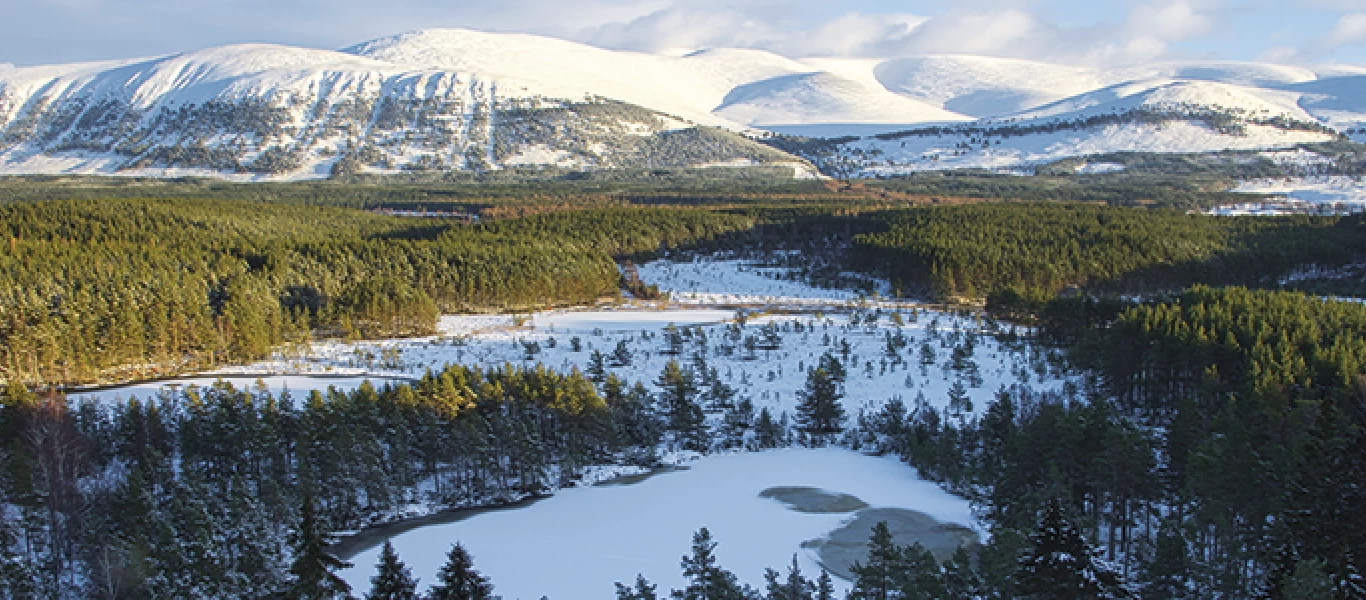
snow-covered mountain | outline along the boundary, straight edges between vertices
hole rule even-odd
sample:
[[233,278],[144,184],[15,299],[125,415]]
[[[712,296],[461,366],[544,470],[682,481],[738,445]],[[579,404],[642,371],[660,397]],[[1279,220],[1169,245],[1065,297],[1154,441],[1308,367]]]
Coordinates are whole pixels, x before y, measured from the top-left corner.
[[[367,172],[485,170],[515,167],[640,168],[757,164],[790,165],[809,175],[809,159],[832,173],[867,173],[961,166],[1012,166],[1083,154],[1133,150],[1185,152],[1241,148],[1276,148],[1332,139],[1366,125],[1366,70],[1338,66],[1316,70],[1256,63],[1194,62],[1100,69],[975,56],[927,56],[887,59],[793,59],[758,50],[712,49],[674,55],[614,51],[547,37],[457,30],[425,30],[383,38],[336,51],[268,45],[237,45],[150,59],[0,69],[0,174],[65,172],[154,175],[206,174],[244,178],[303,178]],[[766,137],[768,131],[846,138],[809,153],[804,146]]]

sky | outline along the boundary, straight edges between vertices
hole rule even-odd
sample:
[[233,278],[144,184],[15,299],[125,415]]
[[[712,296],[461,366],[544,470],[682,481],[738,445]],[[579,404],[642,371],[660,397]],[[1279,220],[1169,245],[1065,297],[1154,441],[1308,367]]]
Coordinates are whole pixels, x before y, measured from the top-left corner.
[[1230,59],[1313,65],[1340,63],[1366,65],[1366,0],[853,0],[833,1],[711,0],[0,0],[0,64],[29,65],[160,55],[233,43],[259,42],[334,49],[409,30],[442,27],[543,34],[610,48],[655,52],[681,52],[707,47],[750,47],[791,56],[891,57],[931,53],[966,53],[1108,67],[1170,59]]

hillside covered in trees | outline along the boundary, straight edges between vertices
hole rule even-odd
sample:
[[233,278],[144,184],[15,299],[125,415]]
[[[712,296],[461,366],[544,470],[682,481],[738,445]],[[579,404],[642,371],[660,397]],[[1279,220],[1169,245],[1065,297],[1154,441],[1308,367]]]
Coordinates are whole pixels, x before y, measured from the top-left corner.
[[747,217],[693,210],[608,209],[545,215],[471,226],[448,220],[387,217],[359,211],[259,203],[174,200],[106,200],[21,203],[0,208],[0,237],[6,241],[0,267],[0,379],[31,384],[88,382],[136,378],[264,357],[280,343],[304,343],[313,336],[403,336],[430,333],[440,312],[524,309],[589,302],[619,293],[620,276],[612,256],[702,239],[751,226]]
[[979,298],[1003,293],[1015,299],[1046,297],[1072,287],[1102,292],[1149,292],[1179,289],[1194,283],[1276,286],[1278,277],[1301,265],[1333,266],[1350,263],[1366,251],[1360,217],[1265,217],[1221,218],[1162,210],[1140,210],[1081,204],[1006,204],[907,209],[866,216],[886,229],[860,235],[853,240],[856,265],[886,274],[903,293],[943,297]]

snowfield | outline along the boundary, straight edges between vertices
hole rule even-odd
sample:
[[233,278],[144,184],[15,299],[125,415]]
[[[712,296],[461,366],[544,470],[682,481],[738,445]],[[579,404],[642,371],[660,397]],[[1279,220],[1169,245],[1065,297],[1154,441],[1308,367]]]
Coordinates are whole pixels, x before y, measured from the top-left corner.
[[[641,135],[641,112],[668,131],[706,124],[746,133],[769,131],[833,137],[870,135],[932,125],[1016,123],[1042,119],[1068,121],[1142,107],[1217,112],[1242,118],[1284,117],[1346,131],[1366,123],[1366,77],[1360,69],[1337,66],[1318,70],[1262,63],[1195,61],[1103,69],[981,56],[935,55],[883,59],[791,58],[764,51],[723,48],[655,54],[610,50],[548,37],[454,29],[429,29],[385,37],[336,51],[263,44],[239,44],[160,57],[0,69],[0,174],[61,173],[161,176],[205,175],[245,181],[327,178],[348,146],[342,128],[373,138],[377,147],[412,138],[416,141],[389,154],[395,164],[369,162],[365,172],[385,173],[410,164],[457,170],[485,166],[468,158],[485,149],[494,166],[551,165],[573,168],[589,166],[584,156],[558,146],[566,140],[527,139],[504,157],[493,151],[503,112],[595,99],[616,100],[644,110],[619,112],[577,132],[620,129],[620,136]],[[869,137],[844,145],[841,153],[865,175],[963,167],[1001,168],[1087,154],[1126,151],[1174,152],[1289,148],[1300,142],[1332,140],[1332,134],[1249,126],[1245,134],[1214,131],[1191,120],[1159,128],[1130,124],[1064,133],[1028,133],[982,149],[981,142],[952,135],[937,139],[883,143]],[[232,159],[243,168],[273,149],[290,157],[271,167],[232,169],[223,156],[167,163],[156,147],[217,149],[252,148]],[[197,121],[191,132],[174,129],[177,114],[215,106],[241,112],[235,121]],[[400,125],[397,116],[420,105],[440,107],[426,118]],[[798,174],[812,175],[798,160]],[[767,164],[786,163],[780,154]],[[440,124],[422,129],[416,121]]]
[[[494,581],[496,594],[509,599],[585,600],[612,597],[614,582],[632,583],[639,572],[663,591],[683,585],[679,557],[689,552],[692,533],[705,525],[718,543],[718,562],[752,585],[761,585],[764,567],[784,570],[796,553],[803,572],[813,579],[821,569],[802,542],[821,538],[851,518],[851,514],[818,514],[793,511],[775,499],[759,497],[764,489],[781,486],[804,486],[853,495],[871,506],[903,508],[923,512],[943,522],[976,526],[969,503],[918,477],[914,469],[892,457],[873,457],[842,449],[789,449],[750,453],[710,455],[689,463],[686,470],[662,473],[635,484],[571,488],[523,508],[483,512],[464,520],[421,528],[390,539],[419,582],[420,590],[432,583],[452,543],[460,542],[472,553],[475,567]],[[349,558],[354,567],[341,573],[358,595],[367,591],[377,562],[378,547]],[[841,591],[850,583],[835,578]]]
[[1357,211],[1366,206],[1366,182],[1357,177],[1335,176],[1320,176],[1283,179],[1257,180],[1244,182],[1231,191],[1237,192],[1285,196],[1287,200],[1314,204],[1355,206]]

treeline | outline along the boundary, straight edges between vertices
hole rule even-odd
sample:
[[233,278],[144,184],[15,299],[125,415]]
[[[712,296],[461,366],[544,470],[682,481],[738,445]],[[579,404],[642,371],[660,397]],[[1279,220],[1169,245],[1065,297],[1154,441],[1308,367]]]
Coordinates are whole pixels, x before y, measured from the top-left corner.
[[605,398],[581,374],[509,367],[484,370],[457,367],[428,375],[414,385],[312,393],[304,398],[216,386],[150,400],[68,407],[60,398],[41,398],[11,384],[1,404],[0,505],[10,510],[0,529],[0,597],[165,598],[280,598],[318,565],[299,565],[298,561],[325,560],[325,551],[307,548],[332,531],[354,529],[400,516],[414,504],[436,508],[501,503],[543,493],[574,481],[588,464],[649,464],[664,430],[656,424],[652,395],[639,386]]
[[903,455],[924,474],[975,500],[991,529],[992,541],[980,551],[978,568],[985,581],[1010,597],[1020,591],[1010,568],[1029,548],[1025,535],[1053,501],[1143,598],[1360,598],[1366,591],[1362,577],[1366,522],[1350,508],[1366,502],[1366,402],[1363,362],[1366,358],[1366,306],[1282,292],[1196,288],[1169,301],[1131,306],[1082,298],[1060,298],[1050,304],[1041,323],[1041,339],[1060,341],[1085,377],[1055,393],[1035,392],[1023,387],[1004,388],[979,416],[964,418],[927,408],[890,404],[879,414],[861,417],[864,444]]
[[602,209],[551,214],[468,227],[443,220],[387,217],[351,210],[238,202],[164,200],[22,202],[0,209],[0,380],[39,384],[65,384],[135,378],[262,358],[282,343],[305,343],[314,336],[399,336],[431,333],[439,312],[542,307],[587,302],[617,293],[620,277],[612,255],[653,250],[751,227],[752,219],[743,216],[684,209]]
[[963,296],[979,298],[1007,292],[1008,302],[1044,298],[1071,287],[1116,292],[1176,290],[1196,282],[1215,284],[1275,285],[1276,277],[1304,264],[1338,265],[1350,262],[1366,251],[1360,217],[1213,217],[1158,210],[1143,210],[1080,204],[1044,203],[972,205],[891,211],[870,217],[885,222],[885,231],[855,236],[854,259],[861,268],[886,274],[901,292],[941,297]]

